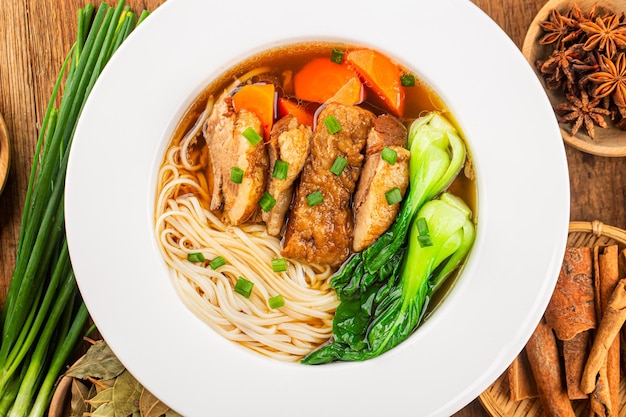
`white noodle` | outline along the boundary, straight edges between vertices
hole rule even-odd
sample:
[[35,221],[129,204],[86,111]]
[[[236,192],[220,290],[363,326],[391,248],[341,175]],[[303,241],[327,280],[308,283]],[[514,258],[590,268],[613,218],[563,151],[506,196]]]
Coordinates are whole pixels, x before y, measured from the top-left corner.
[[[288,259],[286,272],[277,273],[272,270],[271,260],[280,257],[281,248],[279,239],[268,235],[264,225],[228,226],[204,206],[209,198],[202,172],[183,157],[191,139],[187,139],[174,146],[167,152],[158,177],[158,195],[156,203],[155,228],[161,253],[170,270],[171,279],[178,294],[189,309],[219,334],[252,350],[278,360],[297,361],[328,340],[332,333],[332,321],[338,300],[328,281],[332,271],[329,267],[302,264]],[[241,276],[254,283],[252,295],[246,298],[234,292],[235,281]],[[278,309],[269,309],[267,299],[279,294],[284,297],[285,305]],[[193,263],[187,260],[187,253],[201,252],[208,261],[202,263]],[[228,263],[213,271],[207,262],[221,255]],[[194,138],[198,132],[185,136]]]

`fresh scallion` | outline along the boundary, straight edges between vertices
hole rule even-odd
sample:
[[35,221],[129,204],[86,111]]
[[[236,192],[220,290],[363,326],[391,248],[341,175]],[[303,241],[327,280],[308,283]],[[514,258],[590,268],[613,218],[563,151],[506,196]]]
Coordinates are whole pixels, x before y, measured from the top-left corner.
[[402,86],[409,87],[415,86],[415,76],[411,74],[402,74],[400,79],[401,83]]
[[276,309],[284,306],[285,302],[284,301],[284,297],[280,294],[275,296],[268,299],[268,304],[271,309]]
[[244,172],[241,168],[237,167],[231,167],[230,178],[233,183],[240,184],[242,183]]
[[334,115],[331,115],[326,117],[323,121],[327,129],[331,134],[335,134],[341,131],[343,129],[342,128],[339,122]]
[[270,194],[268,192],[264,192],[264,193],[259,201],[259,204],[261,208],[264,212],[268,212],[273,209],[276,203],[276,201],[274,197]]
[[392,165],[394,165],[397,159],[397,152],[393,149],[388,147],[384,147],[381,153],[381,158],[387,162]]
[[236,282],[234,289],[234,291],[238,293],[246,298],[249,298],[251,294],[254,284],[250,281],[241,276],[240,276]]
[[63,194],[68,161],[77,122],[94,85],[111,56],[136,26],[136,15],[120,0],[114,8],[102,2],[97,9],[91,3],[78,10],[76,39],[59,72],[44,114],[31,167],[18,241],[15,266],[0,317],[0,415],[14,417],[21,416],[40,417],[46,414],[58,379],[82,339],[89,314],[79,294],[69,257],[66,236],[63,225],[64,215]]
[[187,260],[191,262],[204,262],[205,260],[203,253],[199,252],[194,252],[192,253],[188,253],[187,256]]
[[425,247],[432,246],[433,244],[432,239],[430,235],[422,235],[424,236],[419,236],[417,237],[418,241],[420,247]]
[[345,53],[344,51],[334,48],[333,47],[331,54],[330,60],[335,63],[338,64],[342,64],[343,60],[343,57]]
[[415,220],[418,232],[418,235],[421,236],[429,234],[429,230],[427,222],[425,218],[424,217],[420,217]]
[[271,263],[273,271],[276,272],[283,272],[287,271],[287,266],[286,259],[284,258],[275,258],[277,259],[272,259]]
[[242,136],[244,136],[250,144],[250,145],[254,146],[256,145],[263,140],[262,136],[261,136],[251,127],[249,127],[242,132]]
[[385,195],[388,205],[393,205],[398,203],[402,201],[402,195],[400,190],[398,187],[394,187],[385,193]]
[[340,176],[344,169],[347,165],[348,163],[347,159],[344,158],[340,156],[337,156],[330,169],[331,172],[337,176]]
[[222,266],[226,264],[226,260],[221,256],[216,256],[209,264],[209,266],[214,270],[215,270]]
[[317,190],[311,193],[312,194],[307,195],[306,199],[309,206],[314,206],[322,202],[323,202],[323,196],[321,192],[322,191]]
[[424,217],[420,217],[415,220],[418,233],[418,242],[421,248],[422,247],[432,246],[433,244],[426,219]]
[[289,166],[289,163],[279,159],[280,160],[276,160],[273,171],[272,176],[273,178],[281,180],[285,180],[287,177],[288,170]]

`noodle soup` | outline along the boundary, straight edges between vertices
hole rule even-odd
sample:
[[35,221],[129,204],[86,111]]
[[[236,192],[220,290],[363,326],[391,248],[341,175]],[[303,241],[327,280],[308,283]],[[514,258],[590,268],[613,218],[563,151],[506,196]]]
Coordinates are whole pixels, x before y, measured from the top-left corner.
[[[330,281],[348,259],[363,249],[355,249],[356,240],[367,246],[387,228],[399,211],[408,185],[398,181],[399,200],[386,203],[397,208],[390,214],[386,206],[387,223],[372,226],[368,212],[357,220],[357,206],[371,190],[363,191],[369,155],[378,150],[368,147],[371,134],[381,117],[397,132],[404,132],[422,114],[435,111],[449,116],[441,99],[409,70],[394,64],[403,83],[380,87],[375,79],[367,79],[345,62],[347,54],[364,48],[328,43],[306,43],[270,50],[249,58],[224,73],[198,96],[180,121],[165,152],[158,179],[155,224],[158,245],[170,271],[174,287],[188,308],[219,334],[265,356],[284,361],[298,361],[332,339],[334,315],[340,301]],[[475,189],[470,160],[449,188],[475,211]],[[328,133],[328,109],[333,109],[343,124],[336,133]],[[406,133],[403,145],[383,146],[401,157],[406,152]],[[311,183],[322,188],[313,192],[303,191]],[[327,139],[342,135],[346,136],[327,146]],[[439,293],[444,294],[453,279],[449,279]],[[320,174],[319,166],[326,166],[331,173]],[[363,221],[370,228],[359,234]],[[328,79],[318,79],[328,70]],[[297,173],[289,171],[301,164]]]

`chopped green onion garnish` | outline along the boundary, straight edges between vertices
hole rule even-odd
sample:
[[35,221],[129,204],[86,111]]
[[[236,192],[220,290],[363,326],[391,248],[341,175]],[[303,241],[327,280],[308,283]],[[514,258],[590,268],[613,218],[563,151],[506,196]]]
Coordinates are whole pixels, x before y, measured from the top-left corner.
[[425,247],[432,246],[433,244],[432,240],[430,235],[425,235],[421,236],[418,236],[418,242],[420,245],[420,247]]
[[433,245],[432,239],[429,233],[428,225],[425,218],[421,217],[416,220],[416,224],[418,231],[419,236],[418,237],[418,242],[420,245],[420,247],[425,247]]
[[246,298],[249,298],[251,294],[254,284],[246,279],[240,276],[237,281],[234,288],[234,291],[240,294]]
[[394,150],[388,147],[384,147],[381,154],[382,159],[389,163],[389,164],[394,165],[396,161],[397,157],[397,152]]
[[203,262],[206,260],[205,259],[204,255],[200,252],[197,252],[193,253],[188,253],[187,258],[188,261],[193,262]]
[[322,202],[323,202],[323,196],[321,192],[322,191],[317,190],[308,195],[307,196],[306,198],[309,206],[314,206]]
[[340,124],[334,115],[329,115],[331,116],[326,117],[323,121],[328,130],[330,134],[335,134],[342,130],[342,128]]
[[331,53],[331,61],[338,64],[342,64],[343,60],[343,57],[345,52],[338,49],[333,48],[332,52]]
[[243,178],[244,172],[241,168],[237,167],[232,167],[231,170],[230,174],[230,178],[233,183],[239,184],[242,182]]
[[398,203],[403,200],[402,199],[402,195],[400,189],[397,187],[395,187],[385,193],[385,195],[388,205],[392,205]]
[[212,260],[209,264],[212,269],[215,270],[220,267],[226,264],[226,260],[221,256],[218,256]]
[[415,86],[415,79],[414,75],[410,74],[405,74],[401,75],[401,85],[404,86],[409,86],[407,87]]
[[242,134],[248,141],[253,147],[255,145],[262,141],[262,137],[251,127],[249,127],[243,131]]
[[287,269],[286,259],[284,258],[278,258],[276,259],[272,259],[271,263],[273,271],[276,272],[285,272]]
[[423,217],[418,217],[420,218],[416,219],[416,224],[418,231],[419,236],[429,235],[429,230],[428,225],[425,218]]
[[286,162],[281,160],[277,160],[275,163],[272,175],[272,177],[280,180],[284,180],[287,178],[287,174],[289,165],[290,164]]
[[345,167],[347,166],[348,162],[344,157],[338,156],[333,163],[332,168],[331,166],[330,171],[334,174],[338,176],[340,176]]
[[270,194],[268,192],[264,192],[264,193],[259,201],[260,206],[264,212],[268,212],[269,211],[275,206],[276,202],[275,198]]
[[268,299],[268,304],[271,309],[276,309],[284,306],[284,299],[282,295],[278,295]]

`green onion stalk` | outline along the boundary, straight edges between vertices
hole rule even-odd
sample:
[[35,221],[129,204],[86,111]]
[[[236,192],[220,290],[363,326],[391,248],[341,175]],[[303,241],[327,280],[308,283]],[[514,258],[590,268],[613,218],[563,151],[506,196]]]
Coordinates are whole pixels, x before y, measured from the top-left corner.
[[411,153],[409,171],[409,189],[399,213],[391,227],[368,248],[349,259],[331,279],[331,285],[336,291],[340,302],[333,320],[333,341],[302,359],[303,364],[320,364],[336,360],[353,361],[370,359],[390,349],[408,337],[419,324],[431,295],[460,263],[465,258],[474,239],[474,231],[470,211],[462,200],[444,191],[460,172],[466,157],[465,145],[453,125],[437,112],[432,112],[414,121],[409,129],[408,145]]
[[64,185],[69,154],[77,121],[93,86],[111,56],[132,31],[148,14],[144,10],[138,20],[135,13],[120,0],[114,8],[103,3],[97,8],[91,3],[78,10],[77,37],[60,70],[47,107],[37,142],[26,195],[17,248],[16,263],[0,317],[1,340],[0,351],[0,416],[44,416],[60,375],[80,343],[89,315],[78,291],[70,260],[64,225]]

